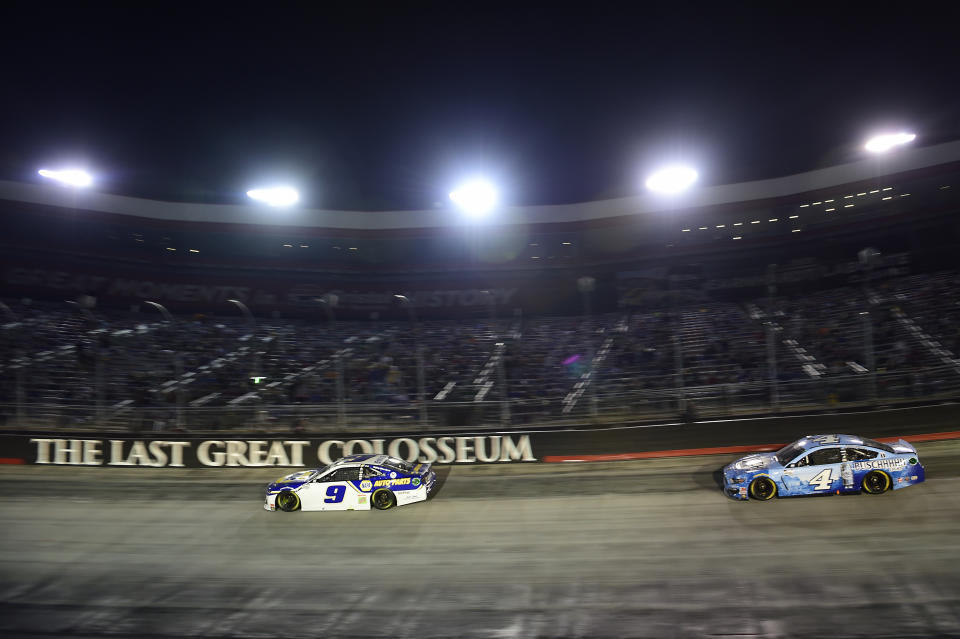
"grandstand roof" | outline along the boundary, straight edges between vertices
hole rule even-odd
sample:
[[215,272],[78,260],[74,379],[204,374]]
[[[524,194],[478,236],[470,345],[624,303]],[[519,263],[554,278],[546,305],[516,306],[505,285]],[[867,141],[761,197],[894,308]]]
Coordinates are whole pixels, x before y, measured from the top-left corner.
[[[565,205],[515,207],[507,208],[498,215],[496,222],[503,225],[575,222],[632,215],[655,214],[661,211],[682,208],[689,209],[735,203],[781,198],[849,184],[960,162],[960,141],[928,147],[910,148],[890,157],[870,158],[842,165],[774,179],[716,186],[699,189],[686,198],[669,200],[649,195]],[[148,200],[88,191],[76,191],[48,185],[0,181],[0,200],[4,200],[172,221],[329,228],[382,230],[445,227],[464,223],[442,210],[400,211],[341,211],[298,209],[276,213],[257,206],[194,204]]]

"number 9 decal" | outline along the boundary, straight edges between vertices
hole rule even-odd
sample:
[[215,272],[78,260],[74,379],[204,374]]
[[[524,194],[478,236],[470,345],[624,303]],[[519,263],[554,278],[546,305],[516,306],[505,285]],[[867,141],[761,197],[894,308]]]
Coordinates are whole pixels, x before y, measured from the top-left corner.
[[327,498],[323,500],[326,503],[339,503],[343,501],[345,494],[347,488],[343,485],[333,485],[328,487],[326,492]]

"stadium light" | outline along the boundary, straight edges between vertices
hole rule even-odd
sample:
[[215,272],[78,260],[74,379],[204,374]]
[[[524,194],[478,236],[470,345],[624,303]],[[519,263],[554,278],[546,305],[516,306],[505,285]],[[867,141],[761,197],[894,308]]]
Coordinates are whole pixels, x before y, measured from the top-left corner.
[[682,192],[694,184],[697,180],[699,176],[698,172],[689,166],[677,165],[665,167],[657,171],[648,177],[645,183],[647,188],[658,193],[671,194]]
[[288,186],[277,186],[273,187],[254,189],[247,191],[247,196],[254,200],[262,202],[273,207],[283,207],[292,205],[299,201],[299,194],[296,189]]
[[489,182],[483,179],[476,179],[464,183],[449,194],[450,199],[466,214],[471,217],[479,218],[484,216],[494,209],[498,202],[499,195],[495,187]]
[[65,169],[59,170],[41,169],[37,172],[41,176],[56,181],[65,186],[81,187],[86,187],[92,185],[92,176],[85,171],[80,169]]
[[904,132],[897,133],[876,135],[868,140],[864,147],[868,151],[874,153],[884,153],[896,147],[910,143],[916,138],[916,134]]

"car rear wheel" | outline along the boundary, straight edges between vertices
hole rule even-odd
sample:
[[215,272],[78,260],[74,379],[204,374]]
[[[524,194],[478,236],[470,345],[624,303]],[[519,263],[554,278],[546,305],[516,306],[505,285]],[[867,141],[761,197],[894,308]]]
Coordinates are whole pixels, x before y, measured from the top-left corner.
[[278,493],[276,497],[276,504],[279,509],[286,512],[291,512],[300,509],[300,501],[298,495],[294,492],[289,490]]
[[388,489],[379,489],[372,494],[371,499],[371,503],[375,509],[386,510],[391,508],[396,505],[396,499],[392,491]]
[[873,470],[868,473],[864,478],[862,484],[863,491],[869,494],[880,494],[890,489],[892,485],[892,481],[889,475],[883,471]]
[[759,500],[768,500],[773,498],[777,493],[776,485],[770,477],[762,476],[754,479],[750,484],[749,493],[752,498]]

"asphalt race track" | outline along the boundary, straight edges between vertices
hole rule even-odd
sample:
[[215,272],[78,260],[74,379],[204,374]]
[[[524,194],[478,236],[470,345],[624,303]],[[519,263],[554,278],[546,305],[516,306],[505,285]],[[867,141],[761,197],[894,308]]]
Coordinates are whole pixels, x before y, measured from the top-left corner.
[[433,500],[385,512],[272,513],[261,510],[263,487],[279,470],[168,470],[46,467],[0,467],[0,634],[26,636],[140,637],[490,637],[956,637],[960,631],[960,441],[917,444],[929,480],[924,484],[881,496],[851,495],[737,503],[722,496],[714,472],[736,455],[610,463],[477,466],[442,469],[443,479]]

